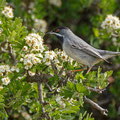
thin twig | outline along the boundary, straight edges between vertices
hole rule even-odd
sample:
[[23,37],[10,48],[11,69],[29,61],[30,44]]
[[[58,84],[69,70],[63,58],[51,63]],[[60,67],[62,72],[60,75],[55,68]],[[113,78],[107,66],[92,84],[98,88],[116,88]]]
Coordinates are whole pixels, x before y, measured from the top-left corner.
[[107,90],[105,89],[99,89],[86,86],[85,87],[89,90],[94,92],[101,93],[99,94],[103,93],[103,91]]
[[107,116],[108,114],[107,115],[108,111],[108,110],[101,107],[96,103],[85,96],[84,97],[84,101],[90,104],[96,109],[100,111],[103,115]]
[[61,76],[63,72],[64,68],[65,67],[62,67],[59,72],[58,76]]
[[0,48],[4,46],[7,42],[8,41],[4,41],[0,44]]
[[59,74],[57,72],[57,68],[53,61],[51,59],[51,65],[55,75]]
[[46,112],[45,111],[43,106],[44,100],[43,99],[42,86],[42,82],[40,82],[39,80],[37,81],[38,89],[39,99],[40,103],[42,106],[42,113]]
[[12,60],[13,60],[13,61],[14,66],[17,62],[17,61],[13,53],[12,48],[10,43],[8,43],[8,48],[9,54]]
[[46,87],[48,88],[49,92],[50,92],[54,91],[52,89],[46,81],[45,83]]

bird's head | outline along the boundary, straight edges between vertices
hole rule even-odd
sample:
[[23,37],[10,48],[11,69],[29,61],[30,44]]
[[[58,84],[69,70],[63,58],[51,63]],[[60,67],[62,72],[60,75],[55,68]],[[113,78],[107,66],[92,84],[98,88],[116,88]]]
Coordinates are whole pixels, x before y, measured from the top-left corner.
[[46,33],[46,34],[50,34],[54,35],[59,39],[60,39],[62,43],[64,39],[64,37],[68,36],[67,35],[69,30],[69,28],[65,27],[57,27],[57,28],[51,31]]

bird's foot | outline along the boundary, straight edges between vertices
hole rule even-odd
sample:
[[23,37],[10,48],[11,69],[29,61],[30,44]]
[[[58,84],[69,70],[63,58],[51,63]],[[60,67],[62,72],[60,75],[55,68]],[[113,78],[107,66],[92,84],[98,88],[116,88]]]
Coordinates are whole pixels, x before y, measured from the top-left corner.
[[87,72],[86,74],[88,74],[90,71],[92,67],[90,67]]

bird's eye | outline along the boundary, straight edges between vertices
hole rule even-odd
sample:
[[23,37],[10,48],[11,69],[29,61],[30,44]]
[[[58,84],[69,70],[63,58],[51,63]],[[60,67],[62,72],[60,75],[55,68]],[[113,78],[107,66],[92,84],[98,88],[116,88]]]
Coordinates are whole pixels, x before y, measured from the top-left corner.
[[56,29],[57,34],[59,31],[59,29]]

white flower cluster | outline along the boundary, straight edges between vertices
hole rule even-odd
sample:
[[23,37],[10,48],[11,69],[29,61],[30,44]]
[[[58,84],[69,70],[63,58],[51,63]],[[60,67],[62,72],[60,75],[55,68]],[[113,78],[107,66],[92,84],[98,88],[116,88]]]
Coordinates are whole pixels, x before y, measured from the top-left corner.
[[106,19],[102,22],[101,26],[103,29],[107,29],[112,28],[114,30],[120,29],[120,21],[118,17],[110,15],[107,15]]
[[46,32],[47,28],[47,22],[45,20],[39,19],[35,19],[34,26],[35,30],[38,31],[40,30],[42,32]]
[[3,85],[7,85],[11,82],[10,81],[9,77],[5,77],[1,79],[3,83]]
[[19,68],[15,67],[17,66],[12,66],[11,69],[9,65],[0,65],[0,76],[6,75],[11,72],[15,72],[13,71],[18,72],[19,72]]
[[65,108],[66,106],[66,105],[62,99],[62,97],[58,95],[56,97],[56,101],[60,106],[61,108]]
[[2,11],[2,15],[3,13],[6,17],[10,18],[13,18],[13,9],[9,6],[4,7],[4,10]]
[[[0,76],[4,77],[3,78],[1,80],[3,84],[4,85],[8,85],[10,82],[10,78],[8,77],[5,77],[6,76],[9,74],[7,73],[11,73],[15,71],[18,72],[19,72],[19,68],[18,68],[15,66],[10,67],[9,65],[0,65]],[[0,90],[3,89],[2,85],[1,87],[0,85]]]
[[19,72],[19,68],[15,66],[13,66],[12,65],[11,70],[13,73],[14,71],[18,73]]
[[61,7],[62,3],[62,1],[60,0],[49,0],[49,3],[58,7]]
[[[27,35],[25,39],[27,44],[29,47],[32,47],[32,51],[34,51],[43,52],[44,48],[43,44],[43,40],[39,34],[34,33],[30,33],[28,36]],[[27,46],[26,48],[23,48],[27,50]]]
[[45,57],[43,59],[43,63],[44,61],[46,65],[50,65],[51,64],[50,60],[54,60],[55,56],[56,58],[56,53],[53,51],[45,51]]
[[35,65],[42,62],[41,61],[38,57],[40,57],[41,56],[42,58],[42,55],[36,54],[30,53],[32,54],[26,54],[24,58],[21,58],[21,63],[23,60],[25,67],[26,71],[27,70],[31,68],[32,68],[33,65]]
[[11,72],[10,67],[9,65],[0,65],[0,76],[3,76],[4,73],[7,74],[10,72]]

